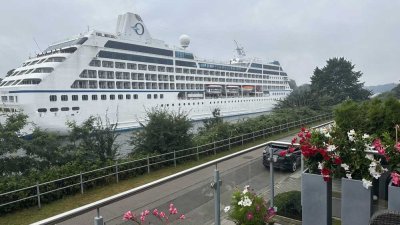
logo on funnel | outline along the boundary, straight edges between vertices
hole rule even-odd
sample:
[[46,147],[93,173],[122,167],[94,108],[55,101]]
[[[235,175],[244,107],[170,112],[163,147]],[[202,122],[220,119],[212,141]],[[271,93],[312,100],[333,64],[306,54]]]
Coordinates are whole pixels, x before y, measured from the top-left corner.
[[138,35],[142,35],[144,32],[144,26],[140,23],[136,23],[135,25],[131,27]]

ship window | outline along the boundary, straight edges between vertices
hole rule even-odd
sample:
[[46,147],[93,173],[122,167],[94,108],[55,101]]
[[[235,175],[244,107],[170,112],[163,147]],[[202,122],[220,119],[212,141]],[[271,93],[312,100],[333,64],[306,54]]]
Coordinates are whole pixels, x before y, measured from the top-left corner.
[[78,101],[78,95],[72,95],[72,101]]
[[89,65],[95,67],[100,67],[101,65],[101,64],[100,60],[92,60]]
[[[52,57],[48,58],[45,62],[62,62],[67,58],[63,57]],[[41,63],[40,61],[39,63]]]
[[107,100],[107,95],[101,95],[101,100]]
[[154,99],[157,99],[158,97],[158,95],[156,94],[154,94]]
[[[18,84],[20,85],[24,85],[39,84],[41,81],[41,79],[23,79],[25,80],[21,80],[23,81]],[[5,86],[7,86],[6,84]]]
[[164,97],[164,95],[162,94],[160,94],[160,99],[163,99]]
[[1,99],[2,102],[7,102],[8,101],[8,97],[6,96],[2,96]]
[[118,99],[121,100],[123,100],[123,95],[121,93],[119,96],[118,94]]
[[110,100],[115,100],[115,95],[110,95]]
[[72,110],[77,111],[81,109],[78,107],[72,107]]
[[58,108],[50,108],[50,112],[57,112],[58,110]]
[[176,51],[175,53],[175,57],[179,58],[194,59],[194,57],[192,53],[189,53]]
[[61,111],[69,111],[69,107],[63,107],[62,106]]
[[134,99],[138,99],[138,95],[136,94],[133,95]]
[[133,63],[127,63],[127,69],[129,69],[136,70],[137,69],[137,65]]
[[193,67],[197,67],[197,66],[195,62],[191,62],[185,61],[175,60],[175,65],[178,66]]
[[61,101],[68,101],[68,95],[61,95]]
[[147,65],[141,64],[139,64],[138,67],[139,70],[147,70]]
[[88,70],[88,78],[97,78],[97,71],[95,70]]
[[156,48],[138,45],[125,43],[113,41],[107,41],[107,42],[104,47],[109,48],[125,50],[132,51],[147,53],[160,55],[173,57],[173,51],[165,49]]
[[49,99],[50,97],[50,101],[57,101],[57,96],[55,95],[50,95]]
[[115,67],[113,65],[113,62],[111,61],[102,61],[102,66],[104,67],[111,68]]
[[125,69],[125,63],[121,62],[115,62],[115,68]]
[[126,94],[126,99],[129,99],[127,100],[131,99],[131,95],[130,94]]
[[82,95],[82,99],[83,101],[87,101],[88,99],[88,95]]
[[151,99],[151,94],[148,94],[147,97],[147,99]]
[[40,108],[36,111],[41,112],[47,112],[47,109],[45,108]]
[[114,79],[114,72],[112,71],[108,71],[106,72],[107,76],[107,79]]
[[97,95],[92,95],[92,98],[91,96],[92,100],[96,101],[98,99]]
[[169,65],[173,65],[173,60],[163,58],[159,58],[146,56],[136,55],[121,53],[104,51],[100,51],[98,54],[99,57],[113,59],[125,60],[132,61],[142,62],[147,63],[151,63]]
[[53,72],[54,68],[48,67],[43,67],[41,68],[37,68],[31,73],[49,73]]

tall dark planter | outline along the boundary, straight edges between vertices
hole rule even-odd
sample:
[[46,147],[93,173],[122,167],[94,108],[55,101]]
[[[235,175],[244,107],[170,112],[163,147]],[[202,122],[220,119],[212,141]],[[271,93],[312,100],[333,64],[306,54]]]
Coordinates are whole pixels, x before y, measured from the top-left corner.
[[391,182],[390,183],[388,189],[388,209],[400,212],[400,187],[393,186]]
[[342,183],[341,206],[341,217],[342,225],[364,225],[368,224],[372,213],[372,194],[371,187],[367,189],[363,187],[362,181],[342,178]]
[[302,174],[302,225],[332,225],[332,182],[330,181],[326,182],[321,175],[311,174],[306,172]]

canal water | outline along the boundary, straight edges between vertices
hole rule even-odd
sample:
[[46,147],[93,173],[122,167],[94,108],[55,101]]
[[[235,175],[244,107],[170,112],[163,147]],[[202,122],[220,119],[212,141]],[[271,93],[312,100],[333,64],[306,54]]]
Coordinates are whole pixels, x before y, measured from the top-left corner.
[[[124,131],[119,132],[119,136],[117,137],[116,144],[120,145],[118,155],[119,153],[119,157],[121,157],[125,156],[131,152],[134,146],[130,145],[130,140],[134,132],[136,132],[141,129],[134,129],[136,130]],[[228,117],[224,117],[223,120],[225,121],[234,123],[241,120],[249,118],[253,118],[262,115],[268,114],[271,112],[264,112],[260,113],[257,113],[244,115]],[[203,121],[195,121],[191,123],[193,124],[193,126],[191,132],[196,133],[199,127],[203,125]]]

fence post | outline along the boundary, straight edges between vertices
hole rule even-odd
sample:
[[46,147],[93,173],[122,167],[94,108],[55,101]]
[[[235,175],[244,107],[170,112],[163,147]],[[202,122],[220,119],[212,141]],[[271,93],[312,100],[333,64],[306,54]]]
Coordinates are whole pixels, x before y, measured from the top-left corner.
[[252,132],[253,136],[253,143],[255,140],[255,131]]
[[173,153],[175,154],[173,154],[174,158],[174,167],[176,167],[176,152],[175,149]]
[[100,216],[100,211],[98,207],[97,210],[97,215],[98,216],[94,217],[94,225],[104,225],[103,219],[101,215]]
[[216,142],[214,140],[213,144],[214,148],[213,146],[214,155],[216,155]]
[[115,164],[116,178],[116,182],[119,183],[119,173],[118,166],[118,162],[117,160]]
[[231,150],[231,137],[228,138],[229,150]]
[[221,183],[219,174],[219,170],[216,168],[214,171],[214,180],[213,184],[214,192],[214,201],[215,219],[215,225],[219,225],[221,224],[220,215],[220,185]]
[[199,145],[198,147],[197,145],[196,150],[197,161],[199,161]]
[[83,183],[83,176],[81,171],[80,173],[80,184],[81,194],[85,193],[84,192]]
[[147,155],[147,172],[150,173],[150,166],[149,155]]
[[243,137],[244,135],[241,136],[241,142],[243,147],[244,142],[243,138],[244,139]]
[[37,198],[38,206],[40,210],[41,207],[40,192],[39,184],[38,180],[36,183]]

